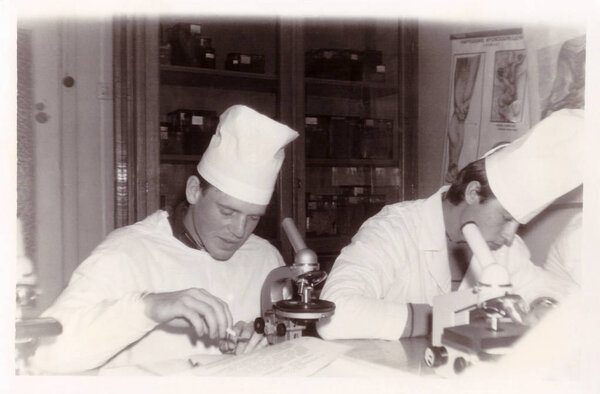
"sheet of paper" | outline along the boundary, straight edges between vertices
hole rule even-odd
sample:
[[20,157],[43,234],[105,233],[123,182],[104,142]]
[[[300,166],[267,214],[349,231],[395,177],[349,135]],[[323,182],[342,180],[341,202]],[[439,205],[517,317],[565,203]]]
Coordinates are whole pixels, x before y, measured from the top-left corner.
[[266,347],[246,355],[231,356],[209,364],[204,364],[192,357],[191,362],[200,364],[191,370],[182,371],[182,374],[204,376],[275,376],[298,377],[311,376],[352,348],[346,345],[328,342],[312,337],[302,337],[297,339],[283,342],[278,344]]

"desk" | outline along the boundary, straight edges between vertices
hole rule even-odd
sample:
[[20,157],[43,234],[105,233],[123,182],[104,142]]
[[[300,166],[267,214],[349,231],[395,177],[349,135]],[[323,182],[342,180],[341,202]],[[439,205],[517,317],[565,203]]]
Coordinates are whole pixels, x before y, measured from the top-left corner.
[[[353,348],[345,354],[345,357],[352,358],[362,361],[417,375],[431,375],[435,372],[425,364],[423,356],[426,348],[429,344],[429,339],[426,337],[418,337],[414,338],[404,338],[398,341],[372,340],[363,339],[339,340],[334,342],[348,345]],[[327,366],[324,372],[327,373]]]
[[[329,341],[311,338],[313,349],[320,349],[325,348],[329,345],[340,345],[350,348],[341,355],[330,361],[316,372],[301,376],[336,377],[362,377],[403,375],[410,374],[414,376],[433,375],[434,371],[424,364],[423,355],[429,341],[425,336],[416,338],[407,338],[395,341],[360,339]],[[113,368],[104,368],[97,371],[101,375],[184,375],[194,374],[194,370],[188,360],[173,360],[152,364]],[[235,360],[237,356],[225,355],[201,355],[193,358],[201,365],[207,365],[228,360]],[[274,358],[285,359],[286,354],[282,352]]]

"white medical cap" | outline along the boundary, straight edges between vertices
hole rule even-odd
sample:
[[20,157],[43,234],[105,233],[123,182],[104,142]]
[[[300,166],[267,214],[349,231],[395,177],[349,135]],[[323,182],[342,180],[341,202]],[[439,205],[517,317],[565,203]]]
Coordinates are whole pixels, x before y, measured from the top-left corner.
[[248,107],[241,105],[234,105],[222,113],[219,123],[210,143],[197,166],[198,173],[208,182],[228,195],[247,202],[262,205],[267,205],[271,198],[280,168],[285,156],[284,149],[287,144],[297,138],[298,133],[290,128],[263,115]]
[[491,190],[505,209],[521,224],[525,224],[558,198],[583,183],[584,161],[584,111],[577,109],[564,109],[554,113],[537,124],[524,135],[510,144],[485,158],[486,173]]

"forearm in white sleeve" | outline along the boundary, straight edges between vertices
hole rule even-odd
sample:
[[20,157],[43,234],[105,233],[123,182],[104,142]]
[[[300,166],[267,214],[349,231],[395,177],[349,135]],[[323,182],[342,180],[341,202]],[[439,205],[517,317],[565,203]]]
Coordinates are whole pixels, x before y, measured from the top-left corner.
[[44,339],[39,345],[33,359],[35,366],[43,371],[57,373],[77,372],[99,367],[123,349],[138,340],[157,326],[156,322],[146,316],[142,292],[136,289],[135,280],[141,280],[139,272],[134,272],[125,256],[117,254],[104,254],[97,258],[93,256],[80,265],[74,273],[68,286],[54,303],[43,315],[53,317],[61,323],[63,330],[57,337]]
[[364,338],[375,338],[391,340],[396,340],[400,338],[405,328],[408,314],[406,303],[388,301],[381,299],[377,293],[377,277],[366,267],[338,259],[330,276],[327,281],[321,294],[321,298],[334,302],[336,307],[333,317],[318,322],[318,334],[325,339]]
[[62,324],[63,332],[59,336],[48,339],[41,343],[36,351],[34,359],[35,367],[43,371],[55,373],[64,373],[84,371],[99,367],[126,347],[141,338],[156,326],[155,322],[145,316],[145,306],[141,293],[130,293],[116,300],[105,300],[94,305],[66,306],[59,304],[43,315],[54,317]]

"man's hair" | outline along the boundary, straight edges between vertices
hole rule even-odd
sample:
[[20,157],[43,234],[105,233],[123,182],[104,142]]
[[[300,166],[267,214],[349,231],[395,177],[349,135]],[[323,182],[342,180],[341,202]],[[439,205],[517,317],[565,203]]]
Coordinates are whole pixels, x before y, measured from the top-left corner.
[[199,179],[199,185],[200,189],[203,194],[209,189],[214,186],[205,179],[199,174],[195,174]]
[[475,181],[479,182],[480,186],[479,195],[482,203],[491,198],[495,198],[495,196],[490,188],[485,168],[485,160],[483,158],[470,163],[459,172],[456,179],[449,188],[446,193],[446,199],[450,201],[453,205],[457,205],[464,201],[466,187],[470,182]]

